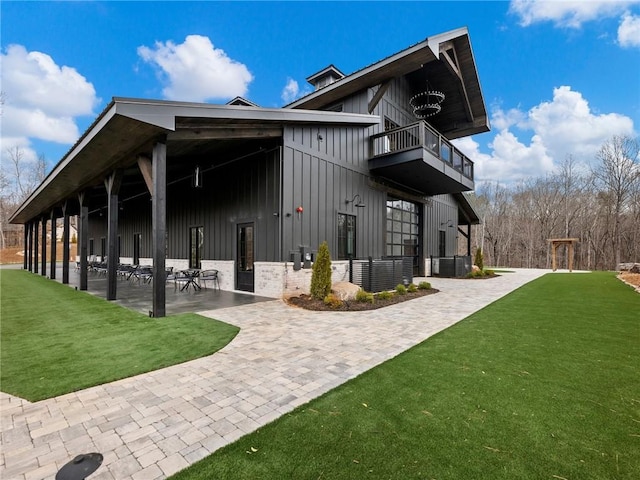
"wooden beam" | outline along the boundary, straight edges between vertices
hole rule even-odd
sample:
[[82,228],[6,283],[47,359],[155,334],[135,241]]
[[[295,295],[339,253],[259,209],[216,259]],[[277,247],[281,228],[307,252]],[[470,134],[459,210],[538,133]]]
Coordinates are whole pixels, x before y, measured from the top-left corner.
[[33,269],[33,273],[39,273],[39,256],[38,252],[39,248],[39,233],[40,219],[36,219],[34,222],[34,230],[33,234],[34,238],[33,246],[34,246],[33,250],[34,258],[33,264],[34,268]]
[[119,262],[117,249],[118,225],[118,212],[119,208],[118,201],[118,193],[122,183],[123,175],[123,170],[116,170],[107,177],[104,182],[107,193],[107,291],[106,300],[115,300],[117,292],[117,267]]
[[[474,117],[471,109],[470,102],[466,89],[462,75],[458,67],[457,58],[453,44],[450,47],[445,49],[443,44],[440,50],[440,59],[449,71],[457,80],[456,84],[459,92],[463,99],[463,105],[468,122],[474,122]],[[452,59],[447,50],[452,50],[455,58]]]
[[79,290],[87,291],[88,285],[88,206],[86,203],[86,197],[84,192],[80,192],[78,195],[79,209],[78,224],[78,243],[80,260],[79,283]]
[[41,249],[41,272],[40,272],[42,276],[46,276],[46,261],[47,257],[46,250],[46,233],[47,217],[43,215],[42,219],[42,223],[41,242],[42,240]]
[[277,138],[282,137],[283,133],[282,128],[273,127],[245,128],[240,127],[238,128],[222,127],[216,128],[209,127],[205,128],[194,128],[182,129],[172,132],[167,135],[167,141],[186,141],[209,140],[246,139],[267,138]]
[[138,166],[143,177],[148,190],[153,197],[153,188],[152,167],[151,160],[144,156],[139,156],[137,160]]
[[28,224],[28,237],[29,245],[28,252],[27,267],[28,271],[33,272],[33,235],[34,231],[33,226],[33,222],[30,221]]
[[51,224],[51,229],[50,262],[50,279],[56,279],[56,253],[56,239],[57,235],[56,226],[56,222],[55,209],[52,209],[50,216]]
[[152,224],[153,290],[152,312],[150,312],[153,317],[166,317],[166,272],[165,268],[166,260],[166,220],[167,188],[166,165],[166,144],[158,142],[154,145],[152,157],[153,189],[156,194],[152,196]]
[[378,89],[371,100],[368,105],[368,112],[371,114],[375,108],[386,92],[390,84],[392,79],[388,80],[380,84]]
[[27,248],[28,246],[28,223],[23,226],[24,243],[23,241],[23,269],[27,270],[28,254]]
[[67,208],[68,204],[66,200],[62,205],[63,223],[63,238],[62,245],[63,243],[62,276],[62,284],[69,284],[69,271],[70,255],[69,251],[70,241],[70,216]]

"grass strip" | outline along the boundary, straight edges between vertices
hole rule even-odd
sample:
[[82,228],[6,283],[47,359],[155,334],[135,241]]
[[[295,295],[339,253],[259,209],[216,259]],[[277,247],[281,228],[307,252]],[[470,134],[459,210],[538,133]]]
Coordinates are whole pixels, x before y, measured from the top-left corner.
[[184,314],[155,319],[127,309],[84,292],[76,291],[68,287],[22,270],[4,270],[0,271],[0,390],[32,401],[36,401],[180,363],[214,353],[229,343],[239,331],[237,327],[193,314]]
[[229,445],[171,478],[175,479],[350,479],[359,478],[394,479],[623,479],[640,479],[640,386],[639,379],[640,297],[608,272],[573,275],[549,274],[523,287],[410,350]]

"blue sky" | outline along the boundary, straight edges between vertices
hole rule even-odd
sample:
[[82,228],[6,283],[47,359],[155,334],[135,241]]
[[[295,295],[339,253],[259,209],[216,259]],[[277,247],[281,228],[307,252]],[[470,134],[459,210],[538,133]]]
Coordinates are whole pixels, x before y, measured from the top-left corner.
[[527,0],[454,2],[209,2],[17,2],[3,0],[1,6],[2,89],[4,100],[2,115],[2,156],[8,148],[20,147],[28,159],[43,153],[51,167],[57,162],[114,96],[224,103],[239,94],[264,107],[279,107],[308,90],[305,78],[332,63],[348,74],[433,35],[464,26],[468,26],[487,109],[491,116],[492,132],[460,140],[457,145],[476,161],[477,180],[515,182],[551,172],[570,154],[580,164],[588,165],[600,145],[614,134],[637,136],[640,123],[640,1],[585,0],[580,2]]

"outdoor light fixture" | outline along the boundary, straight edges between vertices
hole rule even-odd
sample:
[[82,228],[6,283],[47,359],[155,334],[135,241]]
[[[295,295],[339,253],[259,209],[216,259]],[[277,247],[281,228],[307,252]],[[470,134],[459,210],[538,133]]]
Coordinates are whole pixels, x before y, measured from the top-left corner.
[[345,201],[346,204],[353,203],[356,201],[356,197],[358,199],[356,203],[353,205],[357,208],[364,208],[366,205],[363,203],[362,203],[360,194],[355,194],[353,198],[351,200],[347,199]]
[[445,98],[445,94],[443,92],[431,89],[428,80],[427,83],[427,90],[413,96],[409,101],[409,103],[413,110],[414,115],[418,118],[423,119],[438,114],[441,110],[441,105]]
[[448,220],[444,222],[439,223],[441,224],[439,225],[442,226],[446,225],[448,226],[446,227],[453,228],[453,222],[452,220]]
[[202,188],[203,183],[203,179],[202,172],[199,166],[196,166],[194,171],[193,180],[192,186],[195,188]]

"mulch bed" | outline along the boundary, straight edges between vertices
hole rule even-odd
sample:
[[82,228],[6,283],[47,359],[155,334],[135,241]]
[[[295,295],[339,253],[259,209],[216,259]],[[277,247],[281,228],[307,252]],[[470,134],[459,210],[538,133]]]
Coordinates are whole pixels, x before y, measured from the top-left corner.
[[314,299],[307,295],[303,295],[286,299],[289,305],[300,307],[308,310],[323,311],[363,311],[372,310],[407,301],[417,298],[437,293],[440,291],[434,288],[425,290],[419,290],[415,292],[408,292],[404,295],[395,295],[389,299],[375,299],[374,303],[360,302],[354,300],[350,301],[345,301],[339,308],[333,308],[325,304],[323,301]]

